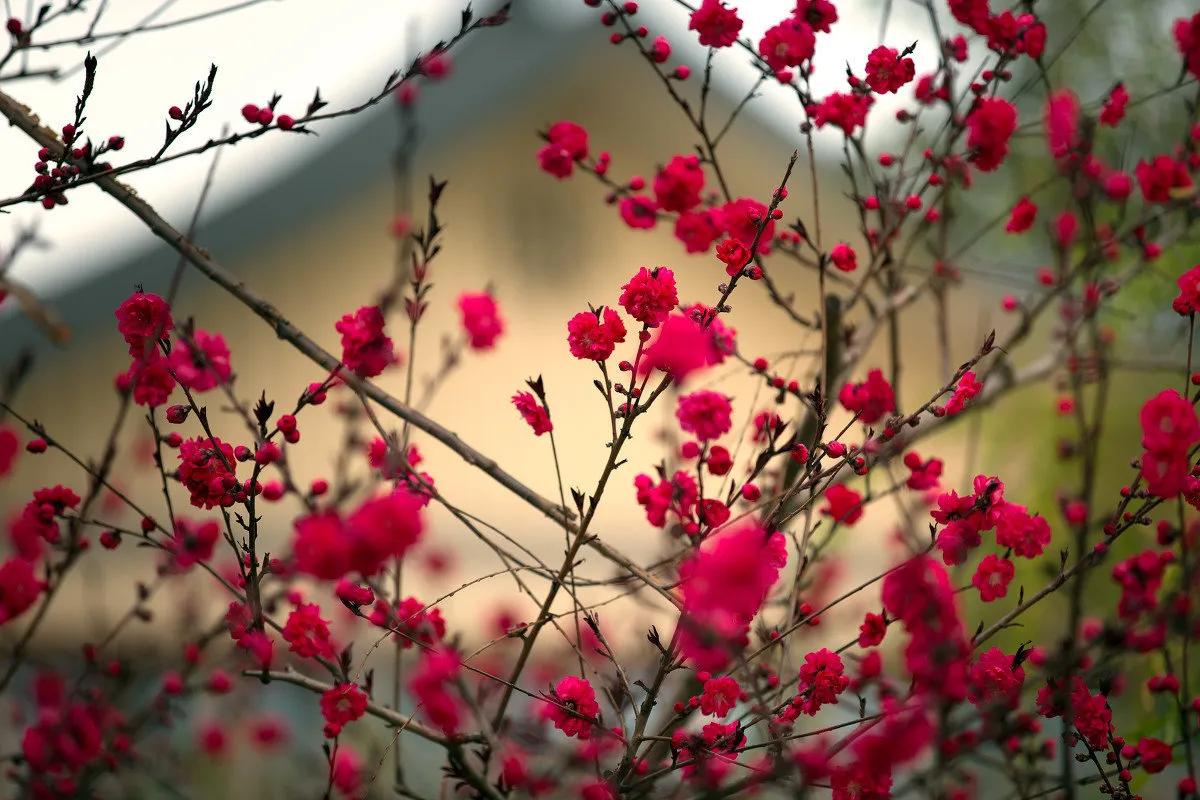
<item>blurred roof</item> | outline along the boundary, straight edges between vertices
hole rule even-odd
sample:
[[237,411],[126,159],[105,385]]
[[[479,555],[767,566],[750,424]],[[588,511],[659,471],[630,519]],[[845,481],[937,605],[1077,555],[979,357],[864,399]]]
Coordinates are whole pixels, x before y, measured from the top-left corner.
[[[386,170],[398,131],[397,115],[387,102],[356,116],[348,130],[323,137],[318,152],[298,166],[258,185],[252,193],[203,218],[196,240],[223,261],[245,263],[236,256],[294,230],[368,186],[391,178]],[[431,88],[419,104],[420,150],[438,149],[482,118],[495,114],[553,74],[551,66],[566,58],[574,58],[591,37],[578,25],[569,25],[534,14],[522,14],[501,28],[474,33],[455,50],[453,86]],[[147,241],[130,256],[107,244],[96,249],[96,256],[106,262],[87,278],[47,298],[75,335],[107,319],[136,283],[151,287],[163,284],[178,259],[167,245],[147,235]],[[49,346],[45,336],[10,302],[0,314],[0,360],[24,349]],[[264,142],[254,142],[242,147],[264,147]],[[222,181],[219,167],[215,181]]]

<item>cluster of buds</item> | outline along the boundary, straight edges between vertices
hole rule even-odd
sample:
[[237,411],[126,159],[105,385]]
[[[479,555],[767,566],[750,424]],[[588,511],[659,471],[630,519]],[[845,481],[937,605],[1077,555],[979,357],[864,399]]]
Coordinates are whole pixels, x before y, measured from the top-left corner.
[[291,130],[295,124],[295,118],[286,114],[280,114],[276,119],[275,112],[275,107],[280,98],[277,94],[266,106],[261,107],[252,103],[245,104],[241,110],[241,114],[247,123],[267,126],[274,122],[281,130]]
[[[630,38],[648,39],[650,31],[645,25],[634,25],[629,19],[639,12],[639,4],[630,0],[613,6],[613,10],[603,12],[599,20],[604,27],[613,27],[620,23],[625,28],[624,32],[616,31],[609,35],[609,41],[616,46]],[[672,52],[671,44],[666,37],[659,35],[648,46],[638,44],[645,56],[655,64],[664,64],[670,59]],[[690,66],[680,64],[667,76],[679,80],[686,80],[691,74]],[[600,0],[585,0],[585,4],[591,7],[601,6]]]
[[31,189],[41,195],[41,203],[46,210],[68,204],[66,190],[82,175],[111,171],[111,164],[96,160],[105,153],[123,149],[125,141],[123,137],[114,135],[97,147],[90,140],[76,145],[80,137],[76,124],[68,123],[62,127],[61,133],[64,146],[61,157],[56,160],[49,147],[39,149],[34,167],[36,174]]

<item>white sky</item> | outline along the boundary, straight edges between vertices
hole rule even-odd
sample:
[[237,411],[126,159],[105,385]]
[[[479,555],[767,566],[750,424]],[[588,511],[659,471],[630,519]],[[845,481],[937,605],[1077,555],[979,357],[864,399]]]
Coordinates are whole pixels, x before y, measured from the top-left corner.
[[[418,43],[431,43],[456,31],[461,0],[371,0],[369,5],[324,0],[271,0],[242,11],[184,27],[133,37],[102,58],[85,130],[96,140],[122,133],[128,146],[112,160],[117,164],[150,154],[160,145],[166,110],[189,99],[194,81],[205,77],[210,61],[220,66],[213,106],[178,146],[192,146],[218,135],[224,123],[245,127],[238,110],[247,102],[264,104],[275,91],[284,96],[279,111],[303,110],[317,85],[333,108],[351,104],[376,91],[390,71],[410,60],[406,45],[414,29]],[[11,274],[46,294],[87,279],[117,255],[144,245],[150,239],[130,214],[92,188],[70,193],[71,205],[48,212],[35,205],[19,206],[0,218],[0,249],[9,244],[19,224],[36,221],[49,249],[24,253]],[[323,146],[317,137],[270,135],[226,150],[207,212],[217,212],[283,172],[295,168]],[[839,2],[842,19],[818,42],[818,94],[843,86],[846,59],[859,70],[877,35],[880,0]],[[203,154],[130,176],[130,183],[171,221],[185,226],[211,157]],[[34,109],[55,129],[69,120],[81,80],[78,74],[60,83],[40,79],[6,82],[4,90]],[[32,181],[36,147],[17,130],[0,129],[0,197],[19,195]],[[669,0],[647,0],[642,17],[655,34],[665,32],[675,45],[677,58],[699,69],[704,53],[686,27],[685,13]],[[608,32],[593,21],[599,12],[576,0],[517,0],[516,14],[539,14],[559,25],[586,24],[589,36],[604,37]],[[754,40],[789,11],[795,0],[734,0]],[[112,0],[97,31],[129,28],[160,5],[160,0]],[[775,89],[752,106],[757,121],[793,133],[798,116]],[[887,39],[899,48],[918,38],[929,41],[923,17],[895,13]],[[744,57],[729,52],[719,73],[734,88],[748,85],[754,79]],[[31,53],[32,66],[77,65],[85,49],[65,46],[47,53]],[[233,0],[176,0],[161,21],[227,6]],[[86,31],[90,13],[59,20],[41,35],[65,39]],[[932,47],[917,50],[918,72],[933,66]],[[352,120],[326,124],[317,129],[326,141]],[[7,0],[19,15],[28,0]],[[478,0],[480,13],[493,6]],[[909,9],[905,0],[897,0],[897,9]],[[453,92],[452,82],[440,90]]]

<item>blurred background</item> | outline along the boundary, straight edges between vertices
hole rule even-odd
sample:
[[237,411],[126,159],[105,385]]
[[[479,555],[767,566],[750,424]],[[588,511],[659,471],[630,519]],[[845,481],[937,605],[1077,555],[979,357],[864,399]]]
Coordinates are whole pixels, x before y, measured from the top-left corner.
[[[530,376],[543,375],[554,414],[565,483],[590,491],[604,463],[608,423],[588,365],[568,356],[564,322],[587,305],[615,304],[621,286],[640,266],[670,266],[679,280],[681,301],[712,303],[724,272],[712,256],[687,256],[665,224],[650,232],[628,230],[588,175],[558,182],[536,168],[537,131],[562,118],[588,127],[593,152],[611,151],[613,178],[652,174],[674,154],[690,152],[694,135],[645,63],[627,47],[611,47],[593,9],[560,0],[518,0],[508,25],[473,35],[453,52],[450,76],[423,84],[409,113],[392,103],[318,129],[319,136],[271,135],[224,150],[194,238],[328,350],[339,351],[333,324],[343,314],[375,301],[395,270],[397,193],[392,164],[404,145],[415,219],[422,224],[427,175],[449,182],[439,213],[447,229],[416,357],[418,387],[439,370],[443,353],[460,336],[454,301],[462,291],[494,290],[508,327],[494,352],[468,355],[438,388],[430,414],[546,497],[558,496],[549,442],[532,437],[508,401]],[[101,63],[86,129],[95,138],[124,134],[129,158],[156,150],[166,109],[187,99],[212,62],[219,65],[216,99],[188,140],[193,145],[243,124],[237,109],[283,94],[278,111],[301,111],[316,89],[337,108],[377,92],[391,70],[458,28],[456,3],[379,3],[368,11],[312,0],[276,0],[195,24],[93,43]],[[79,454],[98,457],[117,410],[113,379],[129,362],[111,312],[136,286],[164,294],[178,260],[130,215],[97,190],[81,189],[66,208],[15,207],[0,218],[0,249],[32,229],[38,246],[22,251],[4,277],[38,295],[71,336],[55,345],[10,299],[0,306],[0,367],[30,354],[34,368],[11,402]],[[1187,3],[1057,1],[1037,6],[1050,31],[1048,54],[1071,48],[1049,71],[1088,103],[1123,79],[1135,101],[1172,84],[1178,71],[1168,28]],[[1016,393],[982,424],[955,425],[917,449],[947,461],[944,486],[964,490],[976,470],[1001,475],[1013,496],[1060,524],[1057,493],[1071,475],[1049,455],[1071,424],[1054,416],[1054,381]],[[1120,357],[1140,370],[1114,394],[1106,451],[1112,466],[1099,497],[1119,486],[1136,443],[1134,408],[1177,374],[1184,330],[1167,314],[1174,278],[1195,255],[1187,244],[1161,259],[1157,276],[1110,314]],[[251,401],[261,392],[285,406],[322,374],[233,299],[188,269],[174,315],[223,334],[230,346],[238,396]],[[964,254],[950,306],[952,364],[971,356],[988,330],[1016,324],[1001,308],[1001,296],[1035,293],[1034,272],[1051,253],[1045,232],[1006,238],[998,226]],[[35,642],[33,663],[54,664],[112,627],[133,603],[134,581],[155,586],[156,556],[127,547],[90,554],[70,579]],[[816,94],[833,91],[879,41],[901,48],[915,40],[918,74],[933,68],[937,58],[924,8],[906,0],[839,3],[840,22],[818,44]],[[723,165],[737,195],[769,197],[792,150],[804,147],[793,97],[766,86],[721,146]],[[414,434],[428,470],[444,495],[557,565],[562,531],[436,443]],[[665,551],[666,534],[649,526],[634,499],[633,477],[661,462],[674,425],[673,403],[665,403],[627,450],[594,530],[643,564]],[[113,655],[170,664],[178,659],[179,644],[228,602],[210,580],[197,573],[152,592],[152,622],[130,626],[113,645]],[[426,602],[501,566],[487,548],[440,509],[430,509],[430,525],[404,587]],[[820,345],[793,326],[756,284],[735,293],[731,318],[744,356],[764,355],[802,377],[812,364],[778,355]],[[980,177],[959,226],[965,240],[1043,178],[1047,166],[1044,142],[1034,126],[1015,143],[1016,168]],[[0,86],[56,127],[69,120],[84,48],[67,46],[30,54],[29,70],[58,69],[58,76],[0,81]],[[839,567],[826,576],[829,597],[897,560],[895,505],[880,503],[841,541]],[[266,712],[303,732],[302,750],[316,753],[315,697],[280,685],[264,693],[266,711],[205,704],[169,735],[185,750],[208,716],[248,729]],[[494,637],[498,619],[533,617],[503,576],[476,584],[440,605],[451,629],[475,645]],[[180,230],[188,227],[212,154],[180,160],[130,177],[129,182]],[[302,443],[288,452],[299,485],[327,477],[347,430],[336,399],[301,418]],[[1186,112],[1179,96],[1132,107],[1120,150],[1106,156],[1127,167],[1176,138]],[[920,305],[906,317],[904,398],[923,398],[944,383],[931,309]],[[846,198],[839,137],[821,132],[816,153],[826,240],[856,240],[857,215]],[[161,503],[148,425],[134,413],[121,434],[116,483],[152,508]],[[0,513],[17,513],[35,487],[62,482],[81,489],[86,480],[60,453],[18,458],[14,473],[0,483]],[[198,796],[291,796],[267,769],[209,770],[197,765]],[[701,70],[704,57],[678,4],[644,2],[643,24],[672,40],[675,61]],[[116,30],[219,8],[219,4],[125,0],[107,12],[99,30]],[[712,371],[697,382],[737,397],[735,433],[773,402],[740,367]],[[18,196],[30,182],[36,148],[15,129],[0,131],[0,195]],[[715,61],[714,109],[727,115],[756,79],[744,54],[727,49]],[[771,275],[802,311],[816,310],[815,279],[790,261],[777,259]],[[654,615],[649,609],[599,614],[614,641],[637,643]],[[792,3],[755,0],[739,7],[752,40],[790,11]],[[291,500],[267,509],[268,542],[282,550],[300,506]],[[878,599],[871,593],[835,614],[824,634],[840,639]],[[210,399],[215,431],[237,441],[244,428]],[[1035,85],[1019,100],[1023,123],[1041,118],[1042,89]],[[812,216],[810,193],[794,190],[785,208],[788,218]],[[872,153],[895,147],[896,126],[876,123]],[[878,121],[912,101],[908,89],[871,112]],[[589,553],[579,571],[596,578],[612,575],[606,564]],[[24,623],[0,628],[0,654],[8,654]],[[378,381],[396,395],[403,393],[403,371],[393,369]],[[87,23],[65,17],[55,35],[78,36]],[[136,523],[113,503],[103,512],[113,523]],[[1042,352],[1044,334],[1016,359],[1021,364]],[[349,614],[335,621],[342,637],[356,636]],[[396,315],[389,330],[403,349],[403,325]],[[865,359],[862,370],[882,364],[882,351]],[[1017,577],[1033,588],[1041,575]]]

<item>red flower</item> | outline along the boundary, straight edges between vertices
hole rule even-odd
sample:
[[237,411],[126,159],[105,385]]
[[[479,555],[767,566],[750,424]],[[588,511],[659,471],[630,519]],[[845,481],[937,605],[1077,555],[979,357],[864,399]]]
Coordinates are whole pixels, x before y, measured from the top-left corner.
[[815,37],[811,27],[804,21],[793,18],[788,18],[768,29],[758,44],[759,53],[771,68],[777,72],[786,68],[799,66],[812,57],[815,47]]
[[1031,227],[1036,218],[1038,207],[1026,196],[1022,196],[1014,206],[1011,212],[1010,218],[1006,226],[1006,232],[1016,234],[1023,233]]
[[[248,606],[238,601],[234,601],[229,604],[224,620],[231,638],[240,645],[251,633],[251,627],[253,623],[253,614]],[[227,682],[218,680],[217,682],[224,691],[228,691],[229,687]]]
[[904,652],[906,665],[913,678],[918,691],[932,693],[945,698],[962,699],[967,691],[967,662],[970,652],[958,612],[956,596],[945,569],[930,557],[922,555],[908,560],[885,577],[882,592],[884,607],[892,617],[901,621],[910,638]]
[[838,19],[837,9],[830,0],[798,0],[792,15],[807,22],[814,31],[828,33],[833,25]]
[[969,159],[979,169],[986,172],[994,170],[1003,162],[1009,151],[1009,141],[1017,127],[1017,113],[1015,107],[1008,101],[1000,98],[989,97],[980,99],[967,118],[966,122],[968,133],[967,145],[971,152]]
[[683,212],[688,211],[700,203],[705,177],[697,156],[674,156],[656,175],[653,186],[656,201],[662,209],[674,212]]
[[1012,55],[1026,54],[1035,59],[1040,57],[1044,51],[1046,34],[1045,26],[1031,13],[1014,14],[1010,11],[1004,11],[988,19],[983,29],[977,31],[987,35],[989,48],[997,52]]
[[1014,554],[1020,557],[1035,558],[1041,555],[1050,542],[1052,534],[1049,524],[1044,517],[1029,514],[1025,506],[1007,502],[999,507],[996,522],[996,541],[1000,546],[1012,549]]
[[356,796],[362,786],[364,765],[361,756],[345,742],[338,747],[332,763],[330,778],[332,785],[348,798]]
[[1080,108],[1077,96],[1070,89],[1062,89],[1051,94],[1046,103],[1044,114],[1044,122],[1049,148],[1053,157],[1062,160],[1079,147],[1079,118]]
[[871,89],[878,94],[894,93],[914,78],[915,66],[911,58],[901,58],[896,49],[880,45],[869,54],[866,64],[866,80]]
[[321,657],[326,658],[334,658],[336,649],[331,639],[328,621],[321,618],[321,609],[316,603],[300,604],[289,613],[282,631],[282,638],[289,643],[291,651],[303,658]]
[[60,485],[35,490],[32,501],[27,503],[10,525],[10,534],[17,555],[33,563],[43,555],[43,543],[55,544],[59,541],[60,531],[56,518],[62,515],[65,509],[77,506],[81,499],[73,491]]
[[830,259],[834,266],[839,270],[847,273],[855,271],[858,265],[856,253],[852,247],[845,243],[838,243],[830,252]]
[[512,397],[513,404],[525,421],[532,429],[536,436],[553,431],[553,427],[548,411],[544,406],[540,405],[530,392],[519,392]]
[[210,509],[218,506],[229,507],[235,500],[234,494],[239,487],[236,474],[237,465],[232,447],[218,438],[199,437],[182,441],[179,447],[180,465],[178,469],[179,479],[191,494],[190,501],[194,507]]
[[1074,711],[1074,724],[1091,747],[1095,749],[1107,748],[1112,725],[1112,712],[1108,705],[1106,697],[1102,694],[1091,695],[1083,684],[1072,694],[1071,701]]
[[[398,447],[394,447],[382,438],[377,436],[368,444],[367,451],[368,461],[372,469],[377,470],[386,478],[394,479],[407,475],[411,476],[413,468],[417,467],[423,460],[416,444],[410,444],[407,455],[402,457]],[[425,473],[421,473],[421,480],[428,483],[432,483],[432,478]]]
[[598,723],[597,716],[601,710],[593,689],[588,680],[574,676],[566,676],[558,681],[542,707],[542,715],[553,722],[554,726],[570,737],[576,737],[582,740],[590,738],[594,726]]
[[1100,113],[1099,120],[1102,125],[1115,127],[1124,119],[1129,98],[1129,94],[1122,83],[1117,83],[1110,92]]
[[943,469],[943,460],[932,458],[924,462],[915,451],[909,451],[904,455],[903,462],[911,473],[905,484],[908,488],[920,491],[936,488],[939,484]]
[[14,555],[0,566],[0,626],[19,616],[31,607],[46,586],[37,576],[32,563]]
[[361,377],[373,377],[379,375],[388,366],[396,361],[392,340],[384,334],[384,318],[379,306],[363,306],[352,314],[344,315],[334,328],[341,334],[342,362],[350,369]]
[[461,316],[462,326],[469,336],[470,346],[476,350],[487,350],[492,348],[499,337],[504,331],[505,326],[494,297],[485,292],[478,293],[465,293],[459,296],[457,303]]
[[427,500],[405,488],[397,488],[388,494],[367,500],[344,521],[335,512],[327,511],[301,518],[295,523],[296,535],[293,548],[298,570],[325,580],[338,579],[353,571],[369,576],[377,573],[391,560],[403,556],[420,538],[423,528],[420,509]]
[[930,105],[939,100],[949,100],[949,91],[946,81],[936,84],[937,74],[931,73],[922,75],[917,81],[914,88],[914,95],[917,101],[923,105]]
[[1047,30],[1045,24],[1037,20],[1033,15],[1023,14],[1018,18],[1026,25],[1022,34],[1019,49],[1023,48],[1026,54],[1031,58],[1038,59],[1044,54],[1047,35]]
[[148,350],[152,350],[156,342],[170,333],[173,327],[170,305],[158,295],[139,291],[133,294],[120,304],[115,313],[118,323],[118,329],[129,346],[129,353],[136,358],[143,357]]
[[1143,737],[1137,742],[1136,751],[1141,761],[1141,766],[1148,773],[1153,774],[1163,771],[1173,760],[1173,751],[1169,744],[1153,737]]
[[[726,203],[720,209],[720,215],[724,229],[731,238],[739,240],[748,250],[758,238],[757,253],[768,253],[775,233],[775,222],[769,218],[767,206],[750,197],[742,197]],[[763,232],[759,236],[760,226]]]
[[727,8],[721,0],[703,0],[691,15],[688,28],[698,32],[700,44],[707,47],[727,47],[735,42],[743,24],[735,9]]
[[390,561],[401,557],[419,540],[423,527],[420,511],[424,499],[404,488],[398,488],[382,496],[366,500],[345,520],[350,542],[350,568],[366,576],[376,574]]
[[887,623],[885,617],[881,614],[867,613],[859,629],[858,645],[864,648],[876,646],[882,642],[887,630]]
[[989,553],[980,563],[972,578],[972,584],[978,589],[982,602],[991,602],[1006,596],[1008,587],[1014,575],[1015,569],[1011,561]]
[[586,158],[588,154],[588,135],[586,129],[571,121],[560,121],[551,126],[547,133],[547,143],[538,152],[539,164],[544,171],[560,179],[567,177],[572,173],[575,162]]
[[401,648],[409,649],[417,642],[430,646],[440,642],[446,631],[445,621],[437,608],[427,608],[416,597],[406,597],[394,608],[382,600],[378,601],[368,618],[371,623],[381,627],[393,629],[397,632],[393,636]]
[[1173,33],[1179,51],[1184,60],[1186,69],[1195,77],[1200,78],[1200,12],[1188,19],[1179,19],[1174,22]]
[[1143,433],[1142,444],[1144,451],[1141,461],[1141,471],[1150,493],[1163,498],[1174,497],[1188,488],[1191,467],[1188,455],[1190,448],[1200,441],[1200,425],[1194,406],[1175,390],[1165,390],[1146,402],[1141,411],[1140,418]]
[[1078,221],[1074,213],[1070,211],[1064,211],[1056,217],[1054,224],[1054,233],[1057,244],[1062,248],[1066,249],[1070,247],[1074,241],[1078,230]]
[[228,745],[228,738],[223,728],[216,722],[209,722],[202,725],[198,733],[200,747],[207,757],[217,758],[224,755]]
[[722,363],[727,356],[735,352],[736,348],[736,330],[725,325],[713,309],[700,303],[695,303],[683,310],[690,319],[700,323],[707,321],[707,330],[711,336],[717,359],[715,363]]
[[699,705],[702,713],[720,718],[725,717],[741,698],[741,687],[731,675],[708,679],[704,683],[703,690],[700,696]]
[[1185,165],[1167,155],[1158,155],[1150,163],[1140,159],[1135,169],[1135,173],[1144,198],[1149,203],[1165,203],[1171,201],[1174,191],[1184,189],[1190,189],[1193,183]]
[[1015,664],[1012,656],[1005,654],[999,647],[993,647],[981,654],[970,670],[970,682],[969,701],[975,705],[995,705],[1012,708],[1016,707],[1025,676],[1024,670],[1019,664]]
[[673,514],[681,521],[690,520],[699,500],[698,491],[695,481],[685,472],[678,470],[670,480],[664,478],[656,484],[649,475],[639,474],[634,481],[637,502],[645,511],[648,522],[656,527],[663,528],[667,523],[669,514]]
[[656,369],[668,373],[676,382],[681,382],[694,372],[722,362],[725,356],[714,337],[719,332],[712,326],[706,329],[689,317],[675,312],[659,327],[657,337],[645,348],[639,370],[644,373]]
[[687,253],[696,253],[708,251],[714,241],[721,235],[720,224],[717,212],[706,209],[698,212],[688,211],[681,213],[675,222],[674,235],[684,246]]
[[116,383],[118,390],[124,393],[132,393],[133,400],[136,404],[151,407],[156,407],[165,405],[177,384],[169,369],[168,361],[156,351],[150,350],[145,358],[135,358],[126,372],[117,376]]
[[571,354],[578,359],[604,361],[612,354],[616,344],[625,341],[626,329],[620,315],[610,308],[606,308],[601,312],[581,312],[568,320],[568,342]]
[[354,606],[363,606],[371,604],[376,600],[373,590],[368,586],[362,586],[350,580],[342,578],[338,583],[335,589],[335,596],[344,603]]
[[846,383],[839,394],[839,400],[847,410],[858,415],[858,421],[871,426],[896,410],[894,392],[889,382],[885,379],[881,370],[874,369],[869,371],[866,381],[856,384]]
[[46,799],[78,796],[84,770],[89,768],[104,769],[121,755],[132,755],[130,739],[121,730],[126,727],[123,714],[98,694],[68,693],[57,675],[45,673],[36,678],[34,693],[38,702],[36,712],[21,741],[21,753],[30,770],[32,796]]
[[681,396],[677,407],[676,416],[683,430],[694,434],[700,439],[706,441],[716,439],[729,431],[732,426],[732,407],[728,398],[717,392],[704,390]]
[[1200,265],[1195,265],[1177,278],[1177,285],[1179,289],[1179,295],[1173,300],[1172,307],[1177,313],[1185,316],[1200,312]]
[[745,646],[751,621],[757,614],[786,562],[787,550],[783,535],[777,532],[769,534],[756,524],[745,524],[707,539],[700,548],[680,565],[679,575],[685,611],[680,620],[678,634],[681,652],[699,668],[713,671],[723,669],[732,655]]
[[1164,390],[1146,402],[1139,414],[1143,432],[1142,445],[1145,449],[1158,452],[1170,450],[1187,450],[1200,439],[1200,426],[1193,405],[1175,390]]
[[176,517],[173,539],[167,545],[173,557],[175,566],[181,570],[186,570],[198,563],[204,563],[211,560],[215,546],[220,537],[220,529],[215,521],[194,522]]
[[322,714],[326,722],[325,734],[329,739],[339,735],[344,725],[360,718],[365,714],[368,704],[368,697],[356,684],[344,683],[330,688],[322,694],[319,703]]
[[804,714],[812,716],[824,705],[836,703],[838,696],[849,686],[849,678],[844,675],[844,666],[840,657],[826,648],[806,654],[804,663],[799,670],[799,693],[792,702]]
[[980,530],[972,524],[963,520],[954,520],[939,532],[935,543],[942,556],[943,562],[947,565],[957,565],[965,562],[970,551],[981,544]]
[[1165,551],[1161,554],[1153,550],[1145,550],[1141,553],[1119,562],[1112,570],[1113,579],[1121,587],[1122,593],[1117,608],[1119,617],[1125,622],[1135,622],[1144,614],[1157,610],[1159,604],[1158,593],[1162,585],[1165,568],[1171,560],[1172,553]]
[[865,125],[867,115],[873,103],[873,95],[835,92],[827,96],[819,103],[809,108],[813,121],[819,128],[828,125],[833,125],[842,129],[847,136],[852,135],[856,129]]
[[1103,188],[1106,196],[1115,201],[1125,199],[1132,193],[1132,180],[1126,172],[1114,171],[1105,176],[1103,183]]
[[453,692],[458,678],[460,662],[456,652],[448,650],[425,650],[409,684],[409,688],[423,715],[442,732],[448,735],[456,735],[461,724],[463,713],[462,703]]
[[574,159],[582,159],[587,157],[588,151],[588,133],[585,128],[573,122],[564,120],[555,123],[549,128],[547,136],[550,142],[564,149]]
[[944,411],[947,416],[951,416],[961,412],[965,407],[967,401],[977,396],[982,387],[973,371],[968,371],[963,374],[954,390],[950,399],[944,407]]
[[201,392],[207,391],[230,380],[232,374],[230,364],[230,352],[223,337],[219,334],[196,329],[190,336],[191,344],[184,337],[178,337],[168,357],[168,362],[179,383],[190,389]]
[[733,721],[725,724],[711,722],[704,725],[698,733],[689,733],[682,729],[676,729],[672,735],[671,746],[683,765],[682,772],[683,777],[709,787],[718,787],[732,769],[737,752],[745,745],[746,739],[739,722]]
[[296,568],[301,572],[326,580],[334,580],[340,578],[350,571],[350,560],[349,539],[341,519],[334,511],[325,511],[300,518],[295,523],[296,538],[293,543],[293,552],[296,562]]
[[754,432],[750,437],[752,441],[769,441],[773,434],[781,428],[785,421],[777,414],[769,410],[765,409],[754,415]]
[[603,780],[596,779],[588,782],[583,785],[580,790],[580,796],[581,800],[616,800],[618,794],[611,784]]
[[669,60],[671,53],[671,46],[669,40],[663,36],[657,36],[650,47],[650,54],[655,63],[662,64]]
[[718,260],[726,264],[726,273],[732,277],[740,274],[752,259],[748,245],[744,244],[739,240],[734,238],[727,238],[717,245],[715,253]]
[[954,19],[980,33],[985,33],[990,17],[990,12],[988,6],[988,0],[948,0],[949,9]]
[[265,715],[252,721],[250,727],[251,744],[264,751],[269,751],[284,743],[289,738],[289,732],[286,722],[279,718]]
[[825,493],[826,504],[821,510],[822,514],[830,517],[836,522],[848,526],[852,526],[861,518],[863,513],[862,498],[860,494],[842,484],[835,484],[827,489]]
[[623,287],[618,301],[630,316],[650,327],[656,327],[664,321],[679,303],[674,273],[665,267],[658,267],[651,271],[643,266]]
[[632,229],[650,229],[656,226],[658,215],[658,207],[654,200],[644,195],[632,195],[623,198],[620,202],[618,208],[622,220]]

